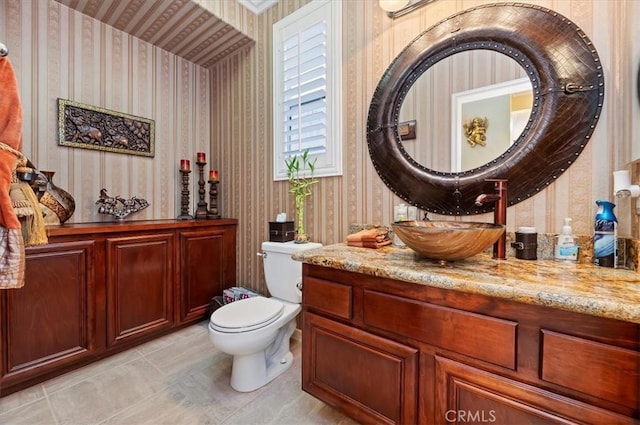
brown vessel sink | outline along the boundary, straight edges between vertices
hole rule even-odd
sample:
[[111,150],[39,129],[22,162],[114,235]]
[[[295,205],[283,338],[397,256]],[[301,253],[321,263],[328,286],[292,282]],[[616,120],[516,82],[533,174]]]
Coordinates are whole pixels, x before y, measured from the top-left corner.
[[481,252],[496,242],[505,231],[505,226],[490,223],[445,221],[403,221],[396,222],[391,225],[395,235],[410,248],[425,257],[436,260],[449,261],[462,260],[473,256]]

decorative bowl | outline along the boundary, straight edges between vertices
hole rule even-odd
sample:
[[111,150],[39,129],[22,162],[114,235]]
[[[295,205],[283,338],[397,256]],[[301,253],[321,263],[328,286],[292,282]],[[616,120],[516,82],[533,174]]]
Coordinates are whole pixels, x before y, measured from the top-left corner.
[[505,226],[490,223],[443,221],[403,221],[396,222],[391,225],[395,235],[410,248],[425,257],[436,260],[449,261],[461,260],[474,256],[492,245],[501,237],[505,230]]

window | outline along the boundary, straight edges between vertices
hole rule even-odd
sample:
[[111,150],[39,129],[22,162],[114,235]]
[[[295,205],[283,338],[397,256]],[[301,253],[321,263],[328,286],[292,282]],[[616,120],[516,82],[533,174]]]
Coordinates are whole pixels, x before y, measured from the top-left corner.
[[311,159],[317,158],[314,177],[342,175],[341,120],[341,2],[328,0],[315,0],[275,23],[273,27],[274,123],[274,181],[287,179],[285,159],[308,150]]

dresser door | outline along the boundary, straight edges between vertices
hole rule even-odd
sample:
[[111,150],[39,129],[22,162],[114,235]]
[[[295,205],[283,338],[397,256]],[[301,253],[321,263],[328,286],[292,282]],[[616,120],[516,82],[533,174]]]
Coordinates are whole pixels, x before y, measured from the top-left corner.
[[179,237],[180,291],[179,322],[199,321],[209,314],[211,301],[214,296],[221,295],[223,290],[235,284],[235,258],[236,254],[235,243],[235,227],[220,227],[212,229],[188,231],[181,232]]
[[95,270],[93,262],[94,241],[83,241],[50,244],[26,249],[25,285],[21,288],[0,291],[0,312],[2,343],[0,388],[5,388],[21,381],[25,381],[48,372],[61,369],[91,355],[105,343],[96,339],[96,303]]
[[107,332],[109,345],[113,346],[129,340],[141,338],[160,330],[170,328],[173,324],[173,248],[174,240],[173,233],[154,233],[156,234],[116,238],[107,238],[106,243],[107,290],[108,320]]

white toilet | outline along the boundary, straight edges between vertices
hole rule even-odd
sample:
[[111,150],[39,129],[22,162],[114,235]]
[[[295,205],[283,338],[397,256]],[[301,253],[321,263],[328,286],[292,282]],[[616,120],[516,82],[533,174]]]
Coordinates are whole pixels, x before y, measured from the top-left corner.
[[296,328],[296,317],[301,309],[302,294],[300,288],[302,277],[302,263],[291,259],[293,252],[319,248],[323,245],[316,243],[297,244],[293,242],[262,242],[262,255],[266,282],[271,298],[261,296],[244,299],[230,303],[216,310],[211,316],[209,326],[209,337],[214,346],[223,352],[234,356],[230,384],[236,391],[247,392],[260,388],[288,369],[294,360],[289,347],[289,340]]

